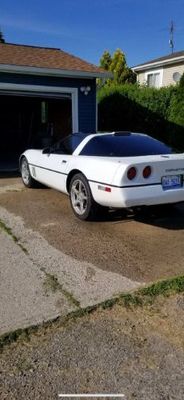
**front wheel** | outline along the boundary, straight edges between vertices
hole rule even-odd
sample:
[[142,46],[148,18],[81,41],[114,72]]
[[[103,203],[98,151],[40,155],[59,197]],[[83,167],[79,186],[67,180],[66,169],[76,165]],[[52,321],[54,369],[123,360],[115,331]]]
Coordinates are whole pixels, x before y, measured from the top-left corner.
[[71,179],[69,191],[70,199],[71,206],[74,213],[79,219],[84,220],[92,220],[96,218],[98,209],[98,205],[94,200],[87,180],[83,174],[79,173],[79,174],[74,175],[72,179]]
[[23,157],[21,161],[20,168],[20,169],[22,180],[25,186],[31,188],[36,186],[36,182],[32,177],[30,173],[28,162],[26,158],[27,157]]

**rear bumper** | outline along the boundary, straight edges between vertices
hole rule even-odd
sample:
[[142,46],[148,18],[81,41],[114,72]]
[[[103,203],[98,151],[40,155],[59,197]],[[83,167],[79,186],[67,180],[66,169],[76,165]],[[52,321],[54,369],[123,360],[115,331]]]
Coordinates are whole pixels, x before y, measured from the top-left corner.
[[184,201],[184,189],[183,187],[178,189],[172,189],[165,191],[163,189],[161,185],[156,185],[158,186],[148,186],[136,188],[123,189],[123,198],[125,206],[125,207],[142,206],[146,205],[145,206],[161,204],[174,203]]
[[99,190],[95,187],[91,187],[92,193],[94,198],[96,202],[104,206],[112,207],[117,208],[125,208],[139,206],[145,206],[163,204],[171,203],[175,203],[184,201],[184,187],[164,191],[161,185],[150,185],[137,187],[123,188],[111,187],[111,192],[107,192]]

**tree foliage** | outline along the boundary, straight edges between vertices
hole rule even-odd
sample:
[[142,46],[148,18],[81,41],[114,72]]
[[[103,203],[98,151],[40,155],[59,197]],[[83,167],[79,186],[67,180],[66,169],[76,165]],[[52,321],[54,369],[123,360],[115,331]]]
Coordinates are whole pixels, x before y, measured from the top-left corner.
[[104,51],[104,52],[100,60],[100,66],[106,70],[109,71],[110,69],[110,67],[112,60],[110,53],[108,51]]
[[136,76],[134,72],[129,68],[127,64],[125,55],[122,51],[121,49],[116,49],[116,50],[112,56],[111,56],[110,52],[106,50],[103,54],[100,60],[100,66],[106,70],[107,71],[112,72],[114,78],[110,78],[105,81],[106,84],[111,85],[112,83],[115,84],[136,83]]
[[5,40],[2,32],[0,28],[0,43],[5,43]]

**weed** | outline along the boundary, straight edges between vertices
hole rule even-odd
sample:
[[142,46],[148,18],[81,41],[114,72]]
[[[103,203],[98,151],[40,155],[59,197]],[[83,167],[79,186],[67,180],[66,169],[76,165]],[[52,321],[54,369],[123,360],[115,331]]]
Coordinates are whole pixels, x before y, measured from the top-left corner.
[[54,294],[54,292],[59,291],[64,295],[71,304],[79,308],[80,306],[80,305],[79,301],[76,300],[72,294],[65,289],[64,289],[62,284],[59,283],[58,279],[55,275],[45,272],[45,271],[43,268],[42,271],[44,271],[45,275],[44,288],[45,286],[46,291],[49,290],[51,290]]
[[175,293],[179,293],[184,292],[184,276],[179,276],[181,277],[176,277],[174,278],[161,281],[157,282],[152,285],[145,288],[140,289],[140,294],[142,294],[144,296],[148,296],[152,298],[157,297],[155,296],[162,295],[167,296],[170,294]]
[[11,236],[14,241],[22,250],[25,254],[28,254],[28,250],[20,243],[18,238],[13,234],[12,229],[5,224],[5,223],[0,220],[0,229],[1,229],[6,232],[9,236]]
[[6,232],[9,236],[11,236],[15,243],[19,242],[18,241],[17,237],[13,234],[11,228],[8,227],[8,225],[7,227],[5,223],[0,220],[0,228]]
[[62,289],[62,285],[58,282],[58,278],[55,276],[46,272],[45,273],[45,279],[43,284],[45,288],[46,292],[47,290],[51,290],[53,293],[57,291],[61,291]]
[[143,305],[143,301],[141,297],[140,295],[139,297],[139,295],[135,293],[136,294],[121,294],[119,298],[120,305],[122,302],[124,306],[127,307],[132,306],[136,307],[137,306],[141,306]]
[[[50,321],[45,322],[39,325],[36,325],[29,328],[16,330],[16,331],[5,334],[0,337],[0,347],[2,350],[5,346],[17,341],[19,339],[26,341],[30,339],[31,334],[36,334],[39,330],[44,329],[46,330],[54,325],[59,326],[63,325],[69,321],[74,321],[78,319],[88,315],[98,310],[112,308],[116,303],[125,307],[143,307],[150,304],[153,304],[158,296],[168,296],[172,294],[183,293],[184,291],[184,276],[180,276],[166,280],[160,281],[134,292],[135,293],[121,294],[114,298],[93,306],[89,306],[83,309],[79,307],[77,310],[70,313],[65,317],[58,317]],[[48,280],[52,287],[56,290],[60,289],[63,293],[63,287],[58,281],[56,277],[46,273],[47,277],[49,276]],[[73,296],[69,293],[68,296],[73,299]],[[65,295],[69,292],[65,292]],[[74,301],[78,303],[74,298]]]

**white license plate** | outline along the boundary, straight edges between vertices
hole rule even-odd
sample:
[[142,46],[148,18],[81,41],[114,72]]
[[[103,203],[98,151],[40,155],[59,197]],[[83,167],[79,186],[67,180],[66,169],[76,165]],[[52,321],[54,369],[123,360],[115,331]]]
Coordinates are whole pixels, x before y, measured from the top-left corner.
[[174,189],[176,188],[180,188],[182,184],[181,175],[174,175],[170,176],[166,176],[162,177],[162,186],[164,190]]

